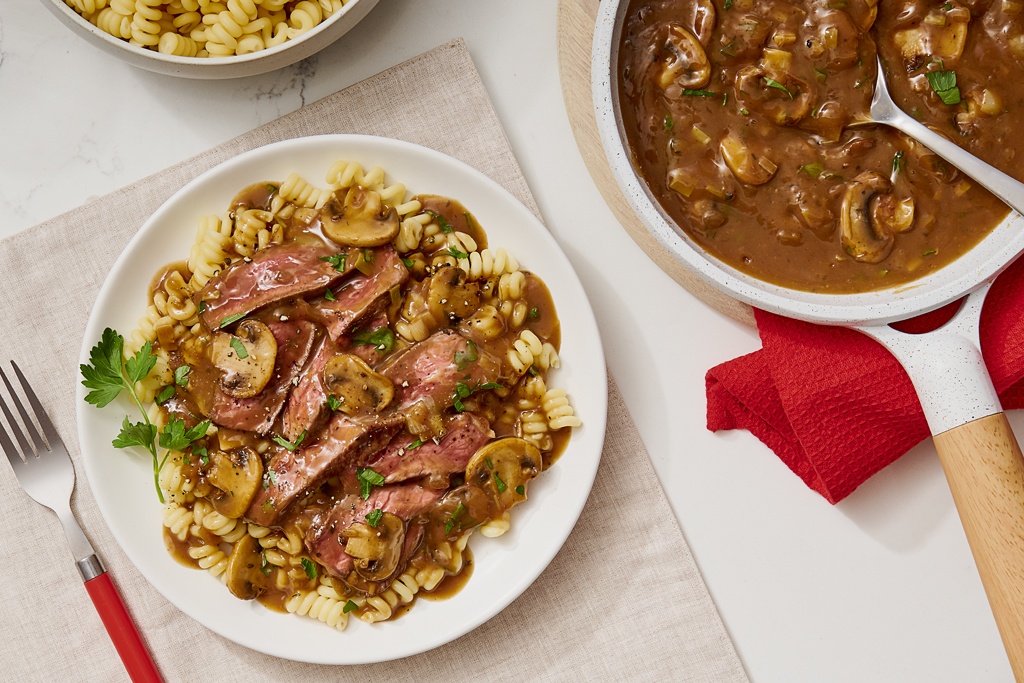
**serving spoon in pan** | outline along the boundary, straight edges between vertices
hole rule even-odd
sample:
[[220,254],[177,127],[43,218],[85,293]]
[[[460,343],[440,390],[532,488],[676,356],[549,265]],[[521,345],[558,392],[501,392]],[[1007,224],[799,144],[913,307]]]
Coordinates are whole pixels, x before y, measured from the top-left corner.
[[[979,335],[980,315],[984,298],[995,278],[1024,251],[1024,186],[938,135],[900,111],[888,94],[881,67],[870,111],[875,123],[893,126],[922,143],[1017,210],[958,260],[913,282],[875,291],[849,294],[823,294],[792,289],[759,280],[711,256],[674,224],[634,167],[620,113],[617,71],[621,34],[629,3],[625,0],[602,0],[595,28],[591,74],[596,120],[606,157],[624,195],[649,232],[680,264],[714,287],[753,307],[813,323],[846,326],[880,341],[903,365],[915,386],[1016,680],[1024,682],[1024,457],[1003,411],[982,357]],[[963,303],[948,323],[926,334],[910,335],[895,330],[888,324],[931,311],[963,298]]]

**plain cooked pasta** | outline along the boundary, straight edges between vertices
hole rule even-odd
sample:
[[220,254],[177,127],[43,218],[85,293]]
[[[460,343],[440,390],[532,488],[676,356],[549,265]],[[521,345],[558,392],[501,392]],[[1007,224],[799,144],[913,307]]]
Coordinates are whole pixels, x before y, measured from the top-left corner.
[[66,4],[88,21],[107,33],[139,47],[181,57],[227,57],[242,55],[277,46],[311,31],[342,10],[352,0],[300,0],[229,0],[222,2],[211,0],[92,0],[65,0]]
[[[386,198],[387,211],[399,214],[397,235],[386,249],[399,253],[410,280],[381,295],[391,308],[378,312],[397,349],[409,348],[438,334],[464,333],[465,350],[455,351],[454,360],[464,372],[488,350],[503,382],[459,382],[454,392],[460,408],[479,416],[490,426],[485,439],[501,436],[548,455],[555,449],[556,432],[581,425],[564,390],[546,388],[546,371],[558,366],[557,339],[539,318],[556,316],[545,287],[505,249],[486,247],[486,236],[460,204],[445,216],[438,212],[447,199],[429,195],[407,197],[404,183],[390,182],[382,168],[341,160],[329,169],[323,189],[309,183],[296,173],[243,189],[223,215],[201,216],[186,263],[167,267],[156,279],[144,316],[125,344],[126,357],[150,343],[156,360],[153,372],[140,383],[139,394],[149,401],[189,389],[189,376],[179,377],[181,358],[211,334],[232,334],[211,329],[201,315],[211,287],[227,270],[258,258],[261,253],[287,243],[296,230],[315,222],[319,208],[357,186]],[[211,574],[232,589],[229,560],[237,552],[251,553],[250,565],[258,567],[264,589],[278,591],[277,606],[344,630],[352,613],[370,623],[389,619],[423,592],[436,590],[446,577],[462,572],[467,563],[467,545],[474,530],[489,538],[507,534],[512,527],[509,506],[526,499],[525,484],[515,488],[518,500],[463,529],[454,524],[457,512],[438,524],[445,532],[429,541],[431,550],[410,556],[379,590],[364,591],[342,574],[330,575],[308,543],[309,516],[264,525],[252,520],[252,510],[234,509],[220,497],[210,462],[226,456],[238,443],[261,463],[260,488],[266,489],[274,482],[269,463],[282,451],[282,439],[273,432],[256,434],[212,423],[206,428],[201,453],[192,448],[170,451],[156,475],[166,498],[162,523],[178,557]],[[231,38],[264,37],[274,24],[256,0],[223,4],[205,0],[179,0],[163,9],[171,18],[202,10],[209,17],[203,25],[214,37],[223,29]],[[154,404],[147,410],[154,424],[165,427],[169,413]],[[337,473],[323,485],[323,491],[341,491],[349,484]],[[320,304],[319,299],[291,303],[298,312]],[[443,437],[445,424],[437,414],[434,440]],[[364,249],[358,257],[371,266],[378,257]],[[468,487],[468,468],[456,481]],[[304,1],[326,13],[329,0],[317,5]],[[417,412],[410,408],[406,429]],[[275,324],[289,316],[276,314]]]

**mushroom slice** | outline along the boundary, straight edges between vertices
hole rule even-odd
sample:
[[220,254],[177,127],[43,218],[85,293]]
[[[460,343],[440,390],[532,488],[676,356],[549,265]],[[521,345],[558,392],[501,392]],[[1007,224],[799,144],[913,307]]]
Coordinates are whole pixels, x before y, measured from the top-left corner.
[[277,342],[270,329],[264,323],[254,320],[245,320],[238,325],[234,334],[219,332],[214,334],[210,347],[211,361],[221,372],[220,388],[227,394],[236,398],[248,398],[260,393],[271,379],[275,365],[277,350]]
[[660,58],[661,68],[657,76],[657,84],[663,91],[675,85],[682,89],[695,89],[704,87],[710,81],[711,67],[702,44],[695,35],[681,26],[673,23],[668,25]]
[[244,600],[254,599],[266,589],[268,581],[267,563],[262,555],[262,549],[255,538],[247,534],[241,537],[235,544],[229,557],[225,571],[225,583],[229,591],[238,598]]
[[892,194],[877,194],[872,200],[870,204],[872,222],[881,225],[893,233],[901,233],[909,231],[913,226],[915,211],[914,199],[908,197],[898,201]]
[[867,171],[857,176],[848,186],[843,196],[840,218],[840,228],[843,250],[856,261],[870,263],[877,263],[885,259],[891,251],[894,241],[894,236],[884,223],[876,222],[874,214],[870,206],[876,195],[889,193],[892,185],[888,179],[874,171]]
[[386,377],[376,372],[362,359],[352,354],[341,353],[328,360],[323,372],[325,390],[340,400],[340,411],[349,415],[370,412],[379,412],[389,405],[394,395],[393,383]]
[[371,526],[367,523],[357,522],[341,532],[346,539],[345,552],[354,558],[355,572],[362,578],[368,581],[385,581],[397,570],[405,539],[405,524],[402,519],[392,513],[385,512],[380,515],[375,526]]
[[932,61],[944,63],[944,68],[950,68],[960,57],[964,49],[971,16],[970,11],[957,3],[950,2],[938,7],[933,7],[917,26],[894,32],[893,39],[900,50],[907,64],[917,64],[923,61]]
[[537,476],[542,469],[543,465],[541,453],[532,443],[521,438],[507,437],[490,442],[479,449],[468,463],[466,471],[466,482],[489,492],[499,507],[499,513],[509,509],[518,503],[526,500],[526,486],[529,481]]
[[768,182],[773,176],[777,167],[770,159],[755,154],[740,138],[730,134],[720,142],[720,148],[724,161],[737,179],[749,185],[761,185]]
[[263,474],[263,465],[260,457],[252,448],[244,447],[229,452],[215,451],[210,456],[212,465],[207,474],[207,481],[217,490],[209,499],[215,511],[229,518],[239,518],[247,509],[260,484]]
[[372,247],[386,245],[398,234],[400,223],[396,210],[392,207],[384,204],[380,194],[374,191],[356,185],[349,188],[343,200],[337,194],[323,206],[320,212],[320,219],[323,232],[333,241],[342,245],[360,247]]

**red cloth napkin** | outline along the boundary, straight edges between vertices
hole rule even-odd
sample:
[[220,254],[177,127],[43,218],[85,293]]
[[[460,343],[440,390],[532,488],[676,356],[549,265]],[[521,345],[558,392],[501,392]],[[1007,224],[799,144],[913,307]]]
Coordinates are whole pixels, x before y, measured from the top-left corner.
[[[923,412],[908,376],[894,357],[877,342],[851,329],[810,324],[754,310],[763,349],[711,368],[706,375],[707,426],[710,431],[743,428],[753,433],[782,459],[805,483],[835,505],[866,480],[929,435]],[[1020,259],[999,277],[988,294],[982,313],[980,331],[983,355],[1005,410],[1024,407],[1024,259]],[[893,326],[905,332],[918,333],[935,328],[947,321],[959,307],[959,302]]]

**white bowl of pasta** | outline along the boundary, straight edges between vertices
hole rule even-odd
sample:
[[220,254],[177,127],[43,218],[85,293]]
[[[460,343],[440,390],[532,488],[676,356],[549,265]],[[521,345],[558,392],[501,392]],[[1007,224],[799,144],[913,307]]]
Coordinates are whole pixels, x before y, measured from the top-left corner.
[[162,74],[195,79],[223,79],[250,76],[277,70],[309,57],[334,42],[351,29],[377,4],[378,0],[301,0],[297,3],[278,0],[228,0],[224,2],[199,0],[43,0],[45,4],[62,23],[91,44],[107,53],[139,68]]

